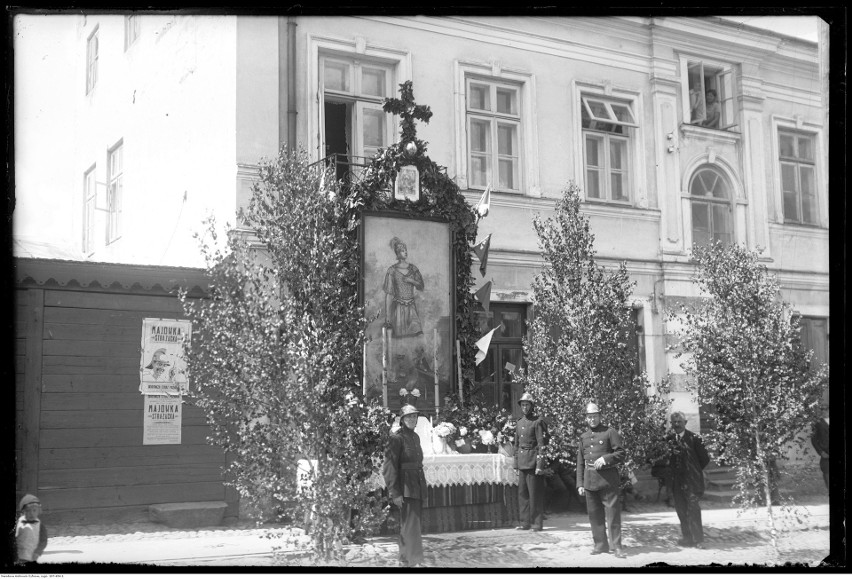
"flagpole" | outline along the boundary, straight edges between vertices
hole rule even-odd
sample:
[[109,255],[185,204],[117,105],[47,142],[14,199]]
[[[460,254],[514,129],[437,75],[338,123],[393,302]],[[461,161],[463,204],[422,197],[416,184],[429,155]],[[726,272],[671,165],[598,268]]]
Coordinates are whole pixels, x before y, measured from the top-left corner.
[[460,340],[456,340],[457,360],[457,368],[458,380],[459,396],[460,402],[463,403],[464,402],[463,387],[462,388],[463,383],[461,369]]
[[434,383],[435,399],[436,415],[438,414],[440,405],[439,390],[439,383],[437,363],[438,357],[438,332],[437,328],[433,328],[433,361]]
[[383,326],[382,329],[382,385],[383,405],[386,409],[388,406],[387,376],[387,328]]

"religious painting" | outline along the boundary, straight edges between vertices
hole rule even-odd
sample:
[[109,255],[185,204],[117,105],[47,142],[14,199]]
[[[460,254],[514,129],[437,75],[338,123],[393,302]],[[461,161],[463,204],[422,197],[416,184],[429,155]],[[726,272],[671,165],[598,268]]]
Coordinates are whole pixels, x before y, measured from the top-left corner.
[[435,220],[408,218],[385,214],[367,214],[362,221],[363,280],[362,293],[367,317],[372,320],[368,327],[364,358],[364,390],[368,396],[381,399],[386,406],[395,410],[407,403],[431,414],[450,391],[453,369],[452,290],[454,286],[451,253],[451,235],[448,223]]
[[395,181],[395,199],[399,200],[403,199],[411,201],[418,201],[420,197],[419,186],[419,170],[414,165],[408,165],[400,168]]

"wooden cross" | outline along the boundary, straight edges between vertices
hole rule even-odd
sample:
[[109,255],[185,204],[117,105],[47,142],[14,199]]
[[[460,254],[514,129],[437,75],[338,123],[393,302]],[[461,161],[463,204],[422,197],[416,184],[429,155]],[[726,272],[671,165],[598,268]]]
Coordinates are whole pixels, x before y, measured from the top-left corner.
[[416,130],[414,122],[415,119],[428,123],[433,113],[431,111],[429,106],[415,104],[413,93],[413,82],[409,80],[400,85],[400,98],[386,98],[383,106],[383,110],[401,117],[400,125],[401,129],[401,143],[407,143],[416,140]]

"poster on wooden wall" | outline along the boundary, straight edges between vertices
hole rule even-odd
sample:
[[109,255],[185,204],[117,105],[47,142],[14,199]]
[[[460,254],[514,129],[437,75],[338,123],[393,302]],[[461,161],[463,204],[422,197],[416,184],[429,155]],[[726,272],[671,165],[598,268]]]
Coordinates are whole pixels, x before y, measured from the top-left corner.
[[181,444],[181,437],[182,415],[181,413],[182,401],[182,396],[172,396],[150,395],[145,394],[144,399],[144,408],[143,445]]
[[191,321],[155,318],[144,318],[142,326],[140,377],[140,393],[155,395],[180,395],[188,392],[188,383],[185,354],[189,346],[191,333]]

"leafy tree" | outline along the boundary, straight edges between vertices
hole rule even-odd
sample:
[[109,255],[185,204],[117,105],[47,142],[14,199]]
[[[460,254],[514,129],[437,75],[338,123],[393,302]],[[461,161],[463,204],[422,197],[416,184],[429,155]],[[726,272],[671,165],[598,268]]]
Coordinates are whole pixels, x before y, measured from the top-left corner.
[[572,183],[557,203],[553,218],[534,217],[534,223],[545,266],[532,284],[536,312],[529,339],[524,342],[528,368],[522,382],[536,400],[539,412],[546,416],[552,440],[548,448],[549,458],[572,466],[575,462],[578,437],[586,429],[585,413],[587,403],[594,400],[599,406],[606,423],[621,431],[628,452],[627,469],[647,465],[662,455],[668,408],[667,386],[664,382],[653,389],[645,376],[636,376],[634,370],[635,353],[629,344],[627,333],[634,331],[630,315],[632,286],[624,262],[615,270],[608,270],[596,262],[593,236],[587,217],[580,213],[579,189]]
[[[247,229],[230,236],[224,248],[217,247],[215,223],[210,224],[210,237],[201,243],[211,281],[211,298],[193,301],[182,295],[186,313],[193,323],[193,346],[188,361],[193,378],[190,399],[205,411],[212,430],[212,442],[229,453],[228,477],[247,504],[259,510],[264,500],[277,504],[279,519],[295,526],[306,526],[317,560],[338,557],[341,545],[355,534],[372,530],[383,520],[385,504],[371,492],[370,476],[381,459],[390,416],[380,405],[362,400],[359,371],[366,323],[357,296],[358,247],[345,198],[338,194],[329,174],[308,165],[305,152],[291,153],[283,149],[276,159],[262,162],[249,207],[240,216]],[[316,461],[306,477],[308,485],[296,485],[299,460]]]
[[822,390],[827,382],[827,367],[809,368],[813,352],[805,352],[800,340],[798,319],[791,317],[789,305],[779,300],[779,284],[759,260],[759,253],[737,246],[718,243],[693,249],[697,270],[693,280],[707,297],[694,308],[683,307],[669,315],[682,323],[680,350],[684,369],[696,379],[687,384],[700,403],[715,408],[716,428],[706,436],[716,459],[733,466],[737,477],[735,503],[747,508],[763,502],[767,510],[774,545],[777,533],[771,504],[778,476],[773,472],[789,450],[801,449],[806,440],[800,434],[817,420]]

